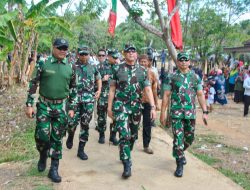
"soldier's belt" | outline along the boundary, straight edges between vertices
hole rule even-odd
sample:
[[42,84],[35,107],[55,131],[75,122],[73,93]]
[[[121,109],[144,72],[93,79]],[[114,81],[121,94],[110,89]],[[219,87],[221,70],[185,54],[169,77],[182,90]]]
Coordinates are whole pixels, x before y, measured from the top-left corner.
[[41,99],[46,102],[54,104],[58,104],[63,103],[66,99],[67,98],[61,99],[49,99],[45,97],[41,96],[40,97]]

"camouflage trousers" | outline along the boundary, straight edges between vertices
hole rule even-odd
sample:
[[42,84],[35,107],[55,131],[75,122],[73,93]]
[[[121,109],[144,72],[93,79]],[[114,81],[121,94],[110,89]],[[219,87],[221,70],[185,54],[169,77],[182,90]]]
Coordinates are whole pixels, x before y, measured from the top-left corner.
[[[99,100],[97,104],[97,116],[98,114],[97,123],[96,130],[99,132],[105,132],[107,127],[107,114],[108,102],[104,102],[101,100]],[[115,132],[115,130],[112,124],[110,124],[111,128],[112,131]]]
[[114,112],[115,122],[115,130],[119,132],[120,139],[119,139],[120,159],[120,160],[124,161],[123,160],[131,159],[131,151],[133,147],[134,143],[138,138],[138,131],[141,118],[141,110],[137,110],[139,111],[131,113],[118,112]]
[[77,108],[74,117],[71,119],[69,119],[68,128],[68,133],[71,134],[75,132],[76,128],[80,121],[80,129],[79,140],[83,142],[87,142],[88,141],[89,133],[89,124],[92,118],[94,107],[94,102],[90,102],[86,103],[82,102],[84,103],[79,103],[77,104]]
[[183,158],[185,155],[184,156],[184,151],[193,143],[194,139],[195,123],[195,119],[181,119],[171,118],[172,129],[174,138],[173,143],[173,157],[175,157],[177,159]]
[[38,103],[37,104],[36,125],[35,136],[36,146],[38,151],[41,152],[49,150],[49,156],[56,159],[61,159],[62,157],[62,140],[67,128],[67,118],[68,118],[65,110],[66,104],[65,102],[58,104],[54,104],[42,101],[40,98]]

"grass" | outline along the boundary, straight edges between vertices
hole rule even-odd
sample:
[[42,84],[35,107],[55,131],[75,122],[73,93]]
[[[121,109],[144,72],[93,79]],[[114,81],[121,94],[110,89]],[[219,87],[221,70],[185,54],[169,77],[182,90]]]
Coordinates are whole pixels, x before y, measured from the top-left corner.
[[218,170],[223,174],[228,177],[241,186],[246,190],[250,190],[250,174],[239,173],[233,172],[233,171],[221,168]]
[[53,188],[51,186],[47,185],[39,185],[39,186],[34,188],[34,190],[53,190]]
[[[37,169],[37,162],[33,162],[32,164],[26,173],[26,176],[34,176],[38,177],[43,176],[47,176],[48,172],[46,169],[44,172],[39,172]],[[48,166],[48,163],[47,164]]]
[[32,159],[38,156],[36,155],[38,154],[35,147],[34,132],[34,131],[33,127],[29,126],[30,127],[27,127],[26,131],[20,131],[16,132],[10,140],[1,147],[1,152],[0,163],[14,161],[23,161]]
[[[245,151],[240,148],[226,145],[220,141],[224,137],[208,134],[210,135],[196,135],[196,140],[193,146],[192,145],[189,151],[191,153],[196,157],[209,165],[213,167],[216,164],[222,165],[220,163],[224,161],[217,158],[215,153],[214,156],[212,152],[200,152],[199,149],[202,145],[206,144],[208,147],[214,147],[218,144],[222,144],[223,145],[220,149],[221,152],[226,155],[240,155],[245,153]],[[216,169],[242,187],[246,190],[250,190],[250,174],[246,174],[242,172],[236,172],[232,170],[228,169],[226,169],[223,165],[223,169],[222,167],[218,167],[214,168]]]
[[214,158],[206,154],[196,153],[195,153],[191,151],[190,151],[194,156],[201,160],[209,165],[211,165],[211,166],[215,164],[216,163],[221,162],[221,160],[219,159]]

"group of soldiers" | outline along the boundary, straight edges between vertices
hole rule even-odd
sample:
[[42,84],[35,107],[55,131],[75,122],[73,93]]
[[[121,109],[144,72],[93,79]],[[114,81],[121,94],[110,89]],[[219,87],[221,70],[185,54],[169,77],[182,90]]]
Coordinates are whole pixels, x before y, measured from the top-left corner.
[[[26,105],[26,114],[29,118],[36,117],[36,123],[35,136],[36,146],[40,156],[38,163],[38,171],[43,172],[46,168],[47,157],[51,157],[51,165],[48,176],[53,182],[61,182],[61,178],[58,173],[59,161],[62,157],[62,139],[67,131],[68,135],[66,145],[69,150],[73,147],[73,141],[77,125],[80,123],[79,145],[78,146],[77,156],[82,160],[88,160],[85,148],[89,135],[89,126],[94,108],[95,101],[97,101],[97,112],[98,116],[96,129],[99,133],[99,138],[98,143],[105,144],[105,133],[107,126],[107,114],[113,121],[110,125],[110,136],[109,140],[115,145],[119,145],[120,158],[124,167],[122,177],[126,179],[131,176],[131,153],[134,144],[138,137],[138,131],[142,113],[143,113],[143,146],[146,153],[152,154],[153,150],[149,148],[151,136],[151,128],[154,124],[153,122],[156,118],[156,109],[159,109],[157,94],[157,78],[150,65],[151,60],[150,56],[144,55],[138,57],[136,47],[129,44],[124,47],[124,53],[125,61],[118,64],[118,52],[115,50],[109,50],[107,56],[105,48],[98,51],[98,58],[101,63],[97,66],[90,64],[89,59],[90,51],[87,46],[80,46],[77,51],[77,61],[74,63],[69,63],[66,57],[69,46],[68,41],[62,38],[56,38],[53,43],[52,55],[42,62],[38,64],[29,85],[28,94]],[[177,56],[178,61],[177,65],[179,69],[174,73],[165,77],[162,87],[164,91],[161,110],[160,121],[164,126],[166,121],[166,109],[168,105],[169,99],[171,99],[171,107],[170,111],[174,138],[173,155],[176,159],[177,167],[174,176],[181,177],[183,173],[183,166],[186,162],[184,152],[192,143],[194,138],[195,120],[195,96],[197,95],[200,104],[203,110],[203,119],[207,119],[207,110],[200,80],[193,72],[189,70],[189,55],[181,51]],[[36,115],[33,108],[36,91],[39,84],[39,95],[37,104]],[[119,141],[116,137],[117,132],[119,133]]]

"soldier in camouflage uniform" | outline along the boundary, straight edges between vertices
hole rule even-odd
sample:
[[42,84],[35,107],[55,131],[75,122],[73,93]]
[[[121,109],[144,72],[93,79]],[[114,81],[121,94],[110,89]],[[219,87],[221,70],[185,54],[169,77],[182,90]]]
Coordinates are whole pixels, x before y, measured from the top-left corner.
[[[83,46],[78,49],[78,54],[79,58],[75,64],[76,70],[77,97],[78,101],[77,102],[77,109],[75,115],[73,119],[69,121],[68,138],[66,142],[67,148],[71,149],[73,145],[73,141],[74,135],[76,128],[80,120],[80,125],[79,144],[77,156],[83,160],[87,160],[88,158],[87,154],[84,152],[84,148],[88,140],[89,132],[89,124],[92,118],[94,107],[94,100],[99,98],[101,91],[101,86],[102,86],[100,74],[95,65],[91,65],[89,62],[89,54],[90,52],[88,46]],[[94,86],[97,82],[97,90],[95,93]]]
[[207,109],[200,79],[194,72],[189,69],[190,62],[188,53],[182,52],[177,54],[177,61],[178,70],[173,73],[163,80],[163,84],[164,96],[163,96],[161,112],[160,120],[163,126],[166,124],[166,114],[165,112],[168,105],[168,101],[171,94],[171,101],[170,112],[171,122],[173,133],[174,138],[173,145],[173,155],[176,159],[177,167],[175,173],[175,177],[182,177],[183,173],[183,167],[186,163],[184,152],[192,143],[194,139],[195,123],[196,114],[195,101],[196,94],[199,102],[199,103],[203,111],[203,119],[206,120],[208,112]]
[[108,102],[108,115],[115,120],[115,129],[119,132],[120,138],[119,142],[120,154],[120,158],[123,163],[124,169],[122,177],[127,178],[131,176],[131,151],[133,147],[135,141],[138,137],[138,132],[141,115],[142,104],[141,100],[143,89],[148,96],[151,107],[151,118],[155,119],[156,116],[155,107],[153,96],[151,89],[150,83],[147,77],[147,70],[143,67],[136,63],[137,56],[135,47],[131,45],[126,45],[124,50],[125,54],[125,62],[119,64],[114,68],[113,75],[110,85],[109,97]]
[[58,173],[59,159],[62,159],[62,139],[65,133],[67,125],[67,114],[65,110],[66,101],[68,101],[69,107],[69,116],[73,117],[74,113],[74,109],[76,102],[76,93],[75,72],[71,65],[65,57],[68,49],[68,43],[65,39],[59,38],[54,41],[53,46],[52,56],[48,57],[45,61],[41,61],[37,66],[36,71],[29,85],[28,96],[26,104],[26,115],[30,118],[32,118],[34,114],[33,103],[34,105],[34,99],[38,84],[39,84],[39,96],[37,105],[36,124],[35,137],[37,150],[40,152],[40,158],[38,164],[38,171],[41,172],[46,169],[46,163],[48,154],[51,158],[51,167],[48,176],[54,182],[61,182],[61,178]]
[[[105,144],[105,133],[107,124],[107,111],[108,103],[109,85],[110,79],[112,75],[112,68],[118,58],[118,52],[109,50],[108,53],[108,58],[106,61],[106,52],[103,48],[98,51],[98,57],[100,64],[97,66],[102,78],[102,89],[100,97],[98,101],[97,108],[98,119],[97,120],[98,125],[97,125],[96,129],[99,133],[99,141],[97,141],[101,144]],[[109,139],[114,145],[118,145],[118,142],[116,138],[116,132],[112,126],[113,124],[114,123],[110,124],[110,139]]]

